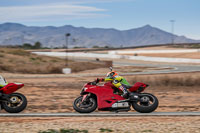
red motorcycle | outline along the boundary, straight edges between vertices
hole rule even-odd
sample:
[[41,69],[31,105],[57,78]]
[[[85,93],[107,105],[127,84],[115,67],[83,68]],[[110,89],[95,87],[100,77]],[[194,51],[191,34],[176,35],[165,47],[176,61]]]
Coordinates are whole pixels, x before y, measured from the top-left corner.
[[127,111],[131,110],[131,105],[137,112],[144,113],[149,113],[155,111],[158,106],[158,99],[153,95],[149,93],[142,93],[148,85],[143,83],[138,82],[133,85],[134,86],[129,86],[129,97],[128,99],[124,99],[124,98],[120,96],[120,92],[119,89],[115,88],[114,85],[113,86],[111,82],[108,82],[103,85],[97,85],[98,81],[97,79],[96,81],[85,84],[81,92],[81,96],[80,96],[74,100],[73,107],[77,112],[82,113],[89,113],[95,111],[98,106],[98,110],[105,111],[113,111],[117,112],[122,111]]
[[18,113],[22,111],[26,108],[27,104],[27,100],[25,96],[23,94],[19,93],[13,93],[24,86],[24,84],[20,83],[8,83],[7,85],[2,88],[0,88],[0,110],[3,109],[7,112],[12,113]]

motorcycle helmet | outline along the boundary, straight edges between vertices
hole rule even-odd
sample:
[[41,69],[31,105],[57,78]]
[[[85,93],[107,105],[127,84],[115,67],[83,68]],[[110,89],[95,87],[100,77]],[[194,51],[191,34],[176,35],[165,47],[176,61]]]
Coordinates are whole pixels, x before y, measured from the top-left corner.
[[118,75],[115,71],[112,71],[107,73],[107,77],[112,78],[113,78]]

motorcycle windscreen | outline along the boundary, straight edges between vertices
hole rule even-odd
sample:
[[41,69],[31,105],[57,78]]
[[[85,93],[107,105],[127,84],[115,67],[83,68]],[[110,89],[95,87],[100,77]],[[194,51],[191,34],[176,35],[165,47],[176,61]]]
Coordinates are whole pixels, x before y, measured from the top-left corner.
[[0,85],[4,85],[3,86],[7,85],[5,78],[3,78],[0,74]]

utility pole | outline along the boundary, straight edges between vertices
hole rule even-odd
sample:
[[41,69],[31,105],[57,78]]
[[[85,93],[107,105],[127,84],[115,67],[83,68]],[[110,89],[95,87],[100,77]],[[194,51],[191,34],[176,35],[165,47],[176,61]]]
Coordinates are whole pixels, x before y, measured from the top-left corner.
[[171,39],[171,43],[174,44],[174,26],[175,20],[170,20],[171,24],[171,35],[172,33]]
[[67,57],[68,47],[69,41],[69,37],[71,34],[70,33],[66,33],[65,35],[66,39],[66,47],[65,45],[66,58],[65,57],[66,61],[66,64],[64,65],[68,66],[68,55]]

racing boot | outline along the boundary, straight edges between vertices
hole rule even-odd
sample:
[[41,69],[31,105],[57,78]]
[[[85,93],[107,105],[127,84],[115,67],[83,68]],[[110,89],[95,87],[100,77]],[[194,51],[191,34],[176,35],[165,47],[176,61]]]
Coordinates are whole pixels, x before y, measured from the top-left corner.
[[137,101],[140,100],[139,96],[138,95],[134,93],[130,93],[129,95],[129,99],[133,101]]
[[129,97],[129,92],[128,92],[126,87],[122,85],[118,88],[121,90],[122,90],[123,94],[121,96],[126,99],[130,98]]

